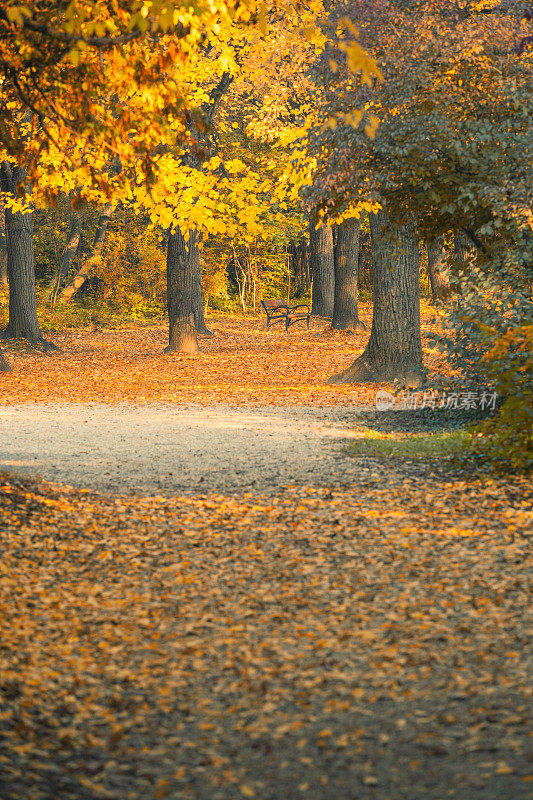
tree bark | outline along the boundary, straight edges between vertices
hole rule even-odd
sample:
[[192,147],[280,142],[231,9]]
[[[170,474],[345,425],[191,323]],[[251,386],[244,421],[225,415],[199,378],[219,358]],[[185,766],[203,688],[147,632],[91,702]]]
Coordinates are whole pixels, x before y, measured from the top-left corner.
[[289,245],[288,249],[290,256],[290,270],[294,278],[296,297],[309,289],[311,285],[309,270],[309,247],[307,238],[305,237],[298,242],[292,241]]
[[169,319],[169,344],[164,352],[183,352],[194,353],[199,351],[197,340],[196,318],[198,299],[198,285],[199,253],[197,245],[197,231],[191,231],[187,242],[178,227],[173,233],[169,231],[167,249],[167,304]]
[[0,350],[0,372],[9,372],[13,371],[9,363],[5,357],[4,353]]
[[359,250],[361,223],[359,219],[349,219],[338,226],[334,251],[334,272],[335,278],[332,328],[340,330],[366,330],[366,326],[358,318],[358,284]]
[[468,269],[470,264],[475,261],[476,255],[476,248],[467,235],[462,231],[456,231],[454,234],[454,252],[455,266],[459,272],[463,272]]
[[413,224],[409,224],[401,227],[391,236],[387,214],[381,211],[370,216],[373,258],[373,294],[374,302],[371,335],[365,351],[347,370],[330,378],[329,383],[335,384],[392,381],[399,380],[410,386],[420,385],[422,378],[422,352],[420,326],[419,281],[419,252]]
[[335,282],[333,236],[332,227],[322,224],[316,229],[316,219],[312,217],[310,225],[310,247],[309,251],[310,267],[313,282],[312,289],[312,315],[324,317],[332,317],[334,304],[334,290]]
[[8,281],[7,258],[7,245],[5,223],[5,208],[3,202],[0,201],[0,285],[7,290],[9,284]]
[[[5,220],[9,290],[9,321],[7,327],[1,336],[4,340],[22,338],[46,351],[59,350],[56,346],[44,339],[41,334],[37,314],[33,235],[33,212],[15,212],[6,206],[5,213]],[[2,162],[1,177],[2,190],[16,198],[17,187],[24,182],[26,174],[24,169],[18,166],[14,167],[8,162]]]
[[202,290],[202,283],[201,268],[200,253],[198,245],[197,237],[195,237],[194,245],[189,239],[189,245],[191,249],[191,254],[190,254],[192,265],[194,269],[194,277],[196,289],[196,301],[194,309],[196,330],[198,334],[212,337],[213,333],[206,326],[204,315],[204,306]]
[[92,269],[99,259],[104,242],[109,222],[114,210],[114,204],[109,202],[104,205],[100,214],[92,247],[88,254],[86,259],[72,280],[60,293],[58,297],[58,303],[62,305],[70,301],[89,276]]
[[444,300],[448,298],[450,293],[450,289],[444,247],[444,237],[440,236],[435,239],[427,242],[428,272],[430,282],[431,292],[433,300]]
[[81,219],[79,213],[73,212],[71,216],[70,224],[70,228],[66,244],[50,296],[52,307],[56,303],[58,295],[64,281],[68,275],[71,266],[80,246],[81,234]]

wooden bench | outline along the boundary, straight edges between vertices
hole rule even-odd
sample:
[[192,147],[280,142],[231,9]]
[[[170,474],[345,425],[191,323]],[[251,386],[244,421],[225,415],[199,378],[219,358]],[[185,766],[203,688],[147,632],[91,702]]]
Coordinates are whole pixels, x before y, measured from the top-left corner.
[[[283,320],[285,321],[285,330],[287,331],[291,325],[301,321],[307,321],[307,329],[309,329],[309,322],[311,314],[308,304],[301,304],[291,307],[283,300],[269,299],[260,301],[267,316],[267,329],[270,323]],[[294,313],[299,309],[303,309],[307,309],[305,313]]]

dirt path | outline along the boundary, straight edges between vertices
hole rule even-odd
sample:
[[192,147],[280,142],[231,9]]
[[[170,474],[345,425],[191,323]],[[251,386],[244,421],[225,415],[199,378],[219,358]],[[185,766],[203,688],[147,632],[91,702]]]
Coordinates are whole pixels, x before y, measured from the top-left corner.
[[27,474],[40,475],[47,480],[105,492],[156,494],[207,493],[229,494],[253,489],[259,493],[277,492],[291,484],[314,486],[347,484],[368,468],[342,454],[341,443],[351,441],[357,410],[331,407],[261,407],[253,409],[216,406],[184,406],[165,404],[138,407],[121,404],[117,406],[91,405],[26,404],[0,407],[0,467]]
[[533,771],[528,729],[531,701],[530,570],[531,485],[520,479],[489,480],[440,470],[429,464],[347,456],[363,403],[370,403],[377,387],[335,389],[323,382],[363,344],[333,341],[316,328],[287,335],[261,331],[255,322],[223,323],[198,359],[161,357],[162,330],[58,335],[65,353],[51,358],[20,352],[0,405],[0,505],[0,800],[445,800],[526,800],[531,794]]

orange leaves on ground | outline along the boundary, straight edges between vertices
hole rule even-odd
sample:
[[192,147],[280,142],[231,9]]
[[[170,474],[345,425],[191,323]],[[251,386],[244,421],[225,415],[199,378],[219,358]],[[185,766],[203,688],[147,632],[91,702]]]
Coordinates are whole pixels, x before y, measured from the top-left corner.
[[524,753],[530,692],[527,677],[528,646],[524,629],[529,551],[525,524],[507,531],[509,512],[532,500],[525,481],[467,482],[449,478],[444,481],[389,465],[387,475],[368,476],[349,489],[294,487],[273,496],[207,496],[164,498],[104,497],[54,485],[21,483],[5,477],[0,492],[2,568],[0,575],[0,729],[4,739],[0,768],[8,778],[8,797],[48,798],[51,784],[63,800],[78,800],[89,789],[92,798],[175,798],[294,797],[296,787],[320,787],[320,798],[343,798],[346,786],[354,786],[358,796],[369,786],[379,800],[390,797],[390,785],[405,786],[405,775],[415,771],[413,799],[441,797],[425,781],[428,773],[469,798],[482,798],[485,785],[495,785],[498,797],[518,797],[529,774]]
[[[364,349],[370,333],[350,335],[330,330],[324,320],[313,320],[309,332],[302,326],[293,326],[288,334],[278,325],[265,330],[263,317],[239,320],[215,316],[207,322],[215,334],[214,339],[200,337],[201,354],[193,356],[183,354],[165,355],[161,352],[167,343],[167,329],[164,325],[131,329],[78,330],[46,335],[62,349],[62,353],[49,356],[23,350],[17,344],[5,349],[15,371],[2,377],[1,402],[5,404],[25,402],[126,402],[227,403],[233,405],[346,405],[374,403],[376,385],[329,386],[325,383],[331,375],[346,368]],[[361,304],[361,317],[371,331],[371,305]],[[432,349],[426,354],[431,363],[438,361]],[[427,312],[423,317],[427,329],[430,325]]]

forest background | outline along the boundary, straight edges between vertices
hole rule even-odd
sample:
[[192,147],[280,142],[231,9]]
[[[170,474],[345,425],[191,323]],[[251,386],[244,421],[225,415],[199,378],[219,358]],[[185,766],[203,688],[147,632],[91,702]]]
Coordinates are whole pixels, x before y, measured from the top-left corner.
[[[356,328],[358,294],[375,301],[372,331],[365,351],[335,382],[422,381],[419,302],[420,285],[442,303],[443,329],[438,344],[447,352],[455,381],[466,387],[498,392],[499,412],[479,432],[487,453],[518,466],[531,463],[532,362],[531,10],[518,0],[334,2],[222,4],[188,10],[166,3],[55,4],[34,10],[13,2],[3,14],[3,73],[2,184],[6,213],[6,253],[3,282],[9,273],[9,316],[4,340],[24,338],[49,350],[39,328],[36,306],[62,308],[59,319],[157,318],[166,304],[170,319],[169,350],[196,350],[196,334],[208,333],[203,315],[210,303],[221,310],[257,308],[262,295],[312,303],[314,314],[333,318],[333,327]],[[343,282],[345,319],[336,325],[335,292]]]
[[[5,231],[0,413],[4,426],[0,497],[0,674],[0,797],[75,800],[142,798],[378,798],[489,800],[527,797],[532,779],[527,729],[531,696],[528,603],[532,482],[514,471],[530,470],[533,457],[533,305],[532,11],[529,0],[196,0],[185,6],[171,0],[6,0],[0,7],[0,173]],[[312,323],[265,328],[259,298],[280,298],[312,305]],[[400,413],[375,408],[379,390],[389,397],[398,388],[408,402]],[[472,431],[463,429],[471,406],[498,397]],[[430,399],[422,412],[408,404],[416,396]],[[442,442],[458,444],[460,464]]]

